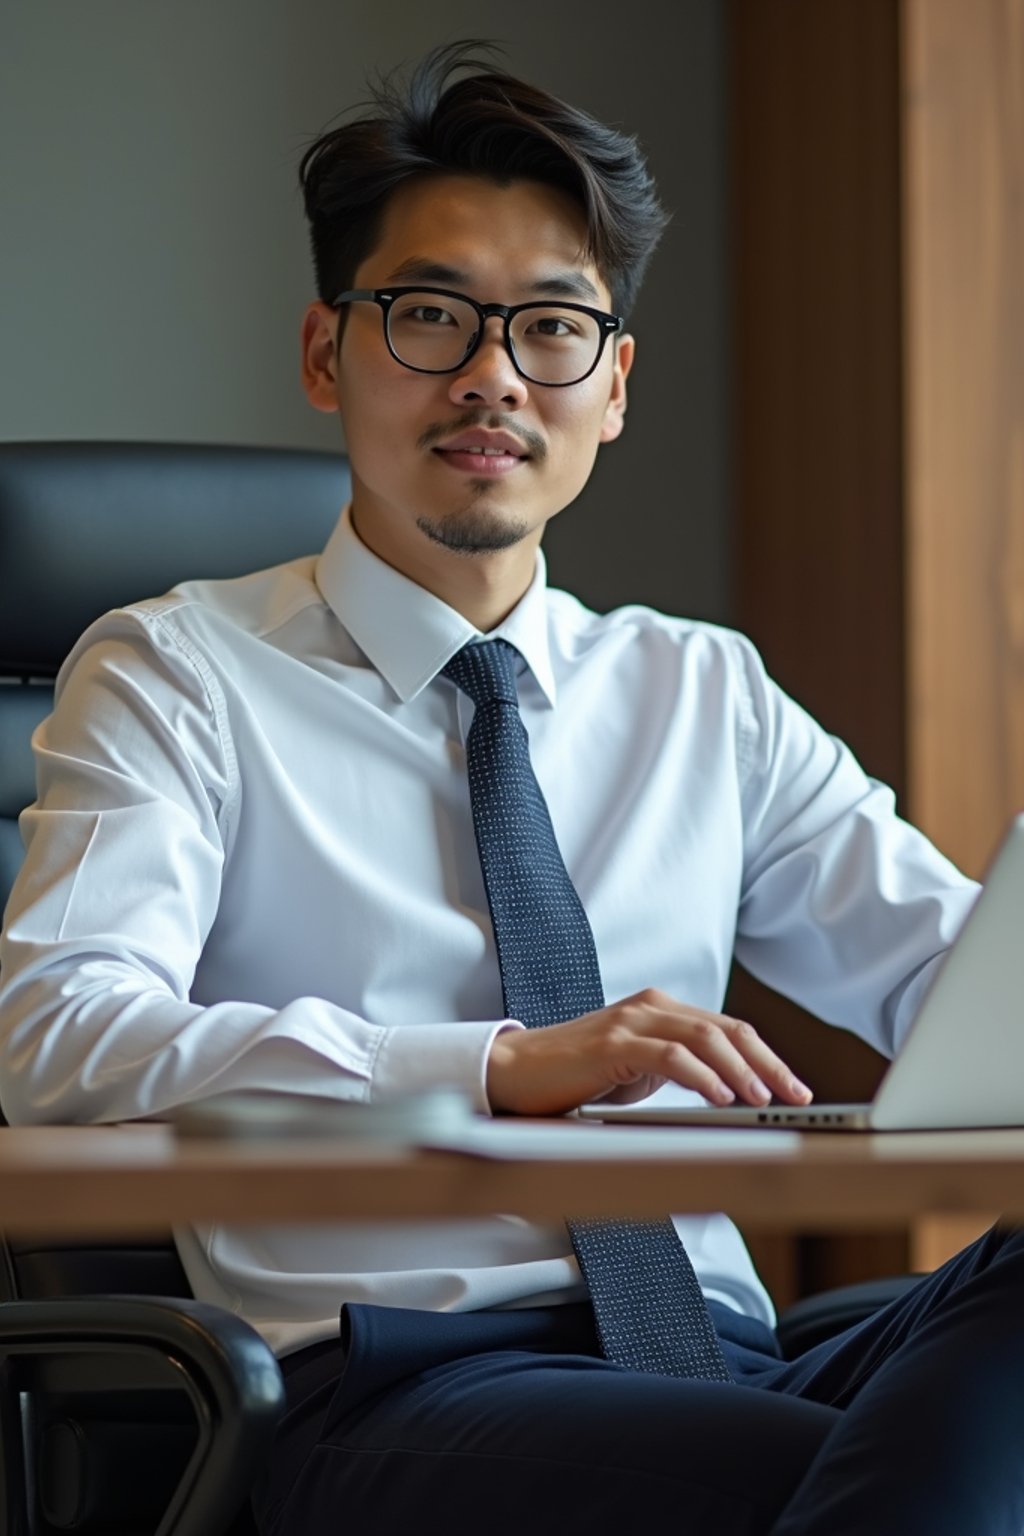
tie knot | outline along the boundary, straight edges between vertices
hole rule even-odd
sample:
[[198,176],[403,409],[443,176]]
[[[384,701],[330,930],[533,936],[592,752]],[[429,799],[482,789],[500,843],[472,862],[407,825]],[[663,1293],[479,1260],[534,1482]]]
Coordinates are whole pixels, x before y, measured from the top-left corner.
[[468,644],[450,660],[442,670],[479,708],[490,702],[503,702],[519,707],[514,673],[519,652],[507,641],[496,640]]

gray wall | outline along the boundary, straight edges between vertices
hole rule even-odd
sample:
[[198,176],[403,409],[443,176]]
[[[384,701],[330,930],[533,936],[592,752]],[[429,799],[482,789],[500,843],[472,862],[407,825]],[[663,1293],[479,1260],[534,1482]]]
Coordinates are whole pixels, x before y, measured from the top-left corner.
[[309,410],[297,381],[297,323],[312,288],[295,168],[303,147],[341,109],[362,97],[366,72],[414,58],[434,42],[472,35],[504,41],[511,68],[640,136],[674,217],[632,322],[640,344],[626,437],[602,451],[593,481],[574,508],[554,522],[547,544],[554,579],[601,608],[629,600],[718,619],[728,619],[728,456],[723,18],[717,0],[523,0],[514,9],[491,0],[379,0],[359,6],[305,0],[5,0],[0,21],[0,439],[120,438],[334,447],[339,441],[336,423]]

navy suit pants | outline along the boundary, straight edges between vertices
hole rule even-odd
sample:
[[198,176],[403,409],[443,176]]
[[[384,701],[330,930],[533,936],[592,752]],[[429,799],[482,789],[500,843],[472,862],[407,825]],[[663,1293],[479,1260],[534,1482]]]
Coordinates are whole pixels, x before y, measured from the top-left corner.
[[782,1361],[770,1329],[711,1302],[733,1384],[694,1382],[632,1372],[601,1358],[589,1305],[445,1315],[359,1305],[344,1309],[340,1337],[284,1359],[289,1407],[253,1505],[262,1536],[399,1536],[420,1528],[458,1536],[615,1536],[636,1530],[691,1536],[1024,1536],[1024,1231],[997,1226],[881,1312],[790,1362]]

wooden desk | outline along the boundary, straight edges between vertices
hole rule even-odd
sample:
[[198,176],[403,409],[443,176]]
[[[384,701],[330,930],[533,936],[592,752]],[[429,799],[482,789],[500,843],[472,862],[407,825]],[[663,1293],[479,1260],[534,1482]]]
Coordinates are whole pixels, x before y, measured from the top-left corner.
[[720,1131],[688,1132],[671,1153],[664,1152],[664,1133],[620,1128],[622,1155],[602,1162],[564,1152],[556,1157],[512,1157],[498,1161],[462,1154],[324,1141],[180,1142],[165,1125],[0,1129],[0,1226],[12,1231],[65,1234],[149,1232],[194,1218],[254,1222],[316,1222],[351,1219],[447,1217],[501,1212],[550,1221],[565,1214],[640,1216],[725,1209],[745,1228],[849,1229],[867,1225],[899,1227],[923,1211],[968,1212],[996,1210],[1024,1222],[1024,1130],[874,1135],[758,1133],[746,1145]]

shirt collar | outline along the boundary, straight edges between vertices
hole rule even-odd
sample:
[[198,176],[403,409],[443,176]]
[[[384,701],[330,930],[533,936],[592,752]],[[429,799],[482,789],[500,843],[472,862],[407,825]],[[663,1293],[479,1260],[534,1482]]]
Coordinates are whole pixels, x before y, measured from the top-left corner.
[[412,701],[466,643],[500,637],[513,644],[523,657],[549,705],[555,704],[556,690],[548,640],[546,589],[546,562],[538,549],[535,573],[527,592],[501,625],[485,635],[443,601],[380,559],[360,540],[352,524],[350,506],[345,509],[316,565],[316,583],[323,597],[350,635],[403,702]]

